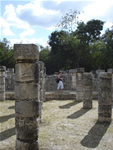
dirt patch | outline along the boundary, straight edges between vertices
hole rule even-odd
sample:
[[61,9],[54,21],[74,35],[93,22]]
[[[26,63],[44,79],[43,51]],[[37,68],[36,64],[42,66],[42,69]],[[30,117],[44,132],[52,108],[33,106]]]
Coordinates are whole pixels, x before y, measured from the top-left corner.
[[[82,102],[78,103],[73,100],[54,100],[50,101],[44,102],[43,109],[43,122],[40,124],[39,135],[40,150],[93,150],[112,150],[113,148],[113,141],[112,143],[113,135],[113,122],[110,123],[112,124],[99,124],[97,123],[98,111],[98,103],[97,101],[93,101],[93,109],[87,110],[88,109],[83,109],[83,104]],[[0,150],[14,150],[15,144],[16,135],[15,134],[15,126],[14,111],[15,113],[14,106],[14,101],[3,101],[5,102],[0,102]]]

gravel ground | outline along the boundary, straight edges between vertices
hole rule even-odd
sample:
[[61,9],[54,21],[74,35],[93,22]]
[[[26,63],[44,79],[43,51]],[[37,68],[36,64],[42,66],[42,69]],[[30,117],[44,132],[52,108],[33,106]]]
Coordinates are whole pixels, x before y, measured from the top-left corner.
[[[82,102],[78,103],[72,100],[51,100],[53,101],[48,101],[44,102],[43,109],[43,122],[40,124],[39,135],[40,150],[113,150],[113,121],[109,124],[99,124],[97,123],[98,113],[98,103],[97,101],[93,101],[93,109],[88,110],[86,109],[82,109],[83,104]],[[16,135],[15,134],[15,130],[14,111],[15,113],[14,101],[10,101],[6,100],[8,101],[0,102],[0,150],[14,150],[15,144]]]

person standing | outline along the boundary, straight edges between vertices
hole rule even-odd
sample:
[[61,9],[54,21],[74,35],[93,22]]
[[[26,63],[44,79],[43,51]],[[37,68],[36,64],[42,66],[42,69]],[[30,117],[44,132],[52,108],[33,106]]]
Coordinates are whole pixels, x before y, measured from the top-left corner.
[[63,88],[64,90],[63,79],[61,77],[62,72],[60,71],[59,70],[58,76],[59,82],[57,88],[58,93],[60,89],[61,93]]

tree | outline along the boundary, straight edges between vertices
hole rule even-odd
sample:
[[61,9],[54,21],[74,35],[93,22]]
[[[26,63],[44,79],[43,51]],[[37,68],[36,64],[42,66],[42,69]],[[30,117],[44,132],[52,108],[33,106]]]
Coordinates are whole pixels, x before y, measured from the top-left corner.
[[102,39],[105,45],[106,45],[106,49],[103,54],[104,60],[103,59],[104,63],[104,67],[105,69],[109,68],[113,68],[113,27],[110,31],[110,29],[107,29],[105,32],[105,34],[103,34]]
[[66,43],[65,45],[63,40],[65,40],[64,38],[62,41],[62,37],[67,37],[69,36],[68,32],[64,31],[55,31],[51,33],[51,36],[49,36],[49,44],[51,47],[51,52],[50,54],[53,59],[54,57],[54,62],[56,65],[55,64],[56,70],[57,70],[65,68],[67,57],[70,55],[66,54],[69,52],[67,52]]
[[102,32],[103,28],[104,22],[100,20],[96,20],[94,19],[89,21],[88,21],[85,28],[86,28],[86,33],[88,37],[88,45],[90,41],[91,44],[94,40],[99,40],[100,38],[101,30]]
[[5,37],[2,42],[1,40],[0,43],[0,65],[6,66],[8,68],[14,68],[15,64],[15,61],[13,57],[13,49],[9,47],[9,42]]
[[45,62],[46,64],[47,60],[48,62],[49,56],[50,51],[48,47],[44,48],[45,47],[42,47],[40,52],[39,53],[39,60]]
[[94,42],[92,41],[98,40],[100,39],[100,35],[103,28],[104,22],[100,20],[96,20],[95,19],[88,21],[86,24],[83,22],[78,23],[77,30],[72,34],[78,37],[80,40],[81,38],[81,43],[85,43],[84,42],[89,45],[90,44]]
[[78,16],[80,13],[81,12],[76,10],[72,11],[70,8],[70,12],[65,14],[62,18],[60,22],[56,25],[56,27],[66,30],[71,33],[74,31],[79,21],[78,20]]

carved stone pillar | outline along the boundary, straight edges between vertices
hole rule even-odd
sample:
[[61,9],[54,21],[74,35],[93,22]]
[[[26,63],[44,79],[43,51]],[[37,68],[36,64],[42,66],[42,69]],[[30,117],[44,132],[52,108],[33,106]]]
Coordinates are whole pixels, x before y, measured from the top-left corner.
[[111,122],[112,108],[112,92],[111,94],[112,88],[112,75],[111,73],[101,72],[99,75],[99,89],[98,104],[99,102],[98,107],[98,121],[101,122]]
[[77,68],[76,71],[76,101],[83,101],[83,78],[84,68]]
[[71,69],[70,68],[69,73],[71,76],[71,90],[76,90],[76,69]]
[[44,95],[44,63],[41,61],[39,61],[40,67],[40,80],[39,78],[40,82],[40,112],[39,116],[40,118],[40,122],[42,122],[42,111],[43,107]]
[[16,118],[15,116],[16,134],[16,150],[39,150],[38,131],[39,133],[39,107],[40,103],[39,94],[39,88],[38,84],[39,80],[39,67],[38,65],[39,53],[37,45],[31,44],[15,44],[14,47],[14,58],[15,58],[17,62],[15,66],[16,71],[15,72],[15,110]]
[[91,73],[83,73],[83,108],[87,109],[91,109],[92,107],[92,77]]
[[14,78],[13,80],[14,76],[14,68],[8,68],[7,71],[6,84],[6,91],[13,91],[14,89]]
[[108,69],[107,71],[112,73],[112,103],[113,101],[113,68]]

